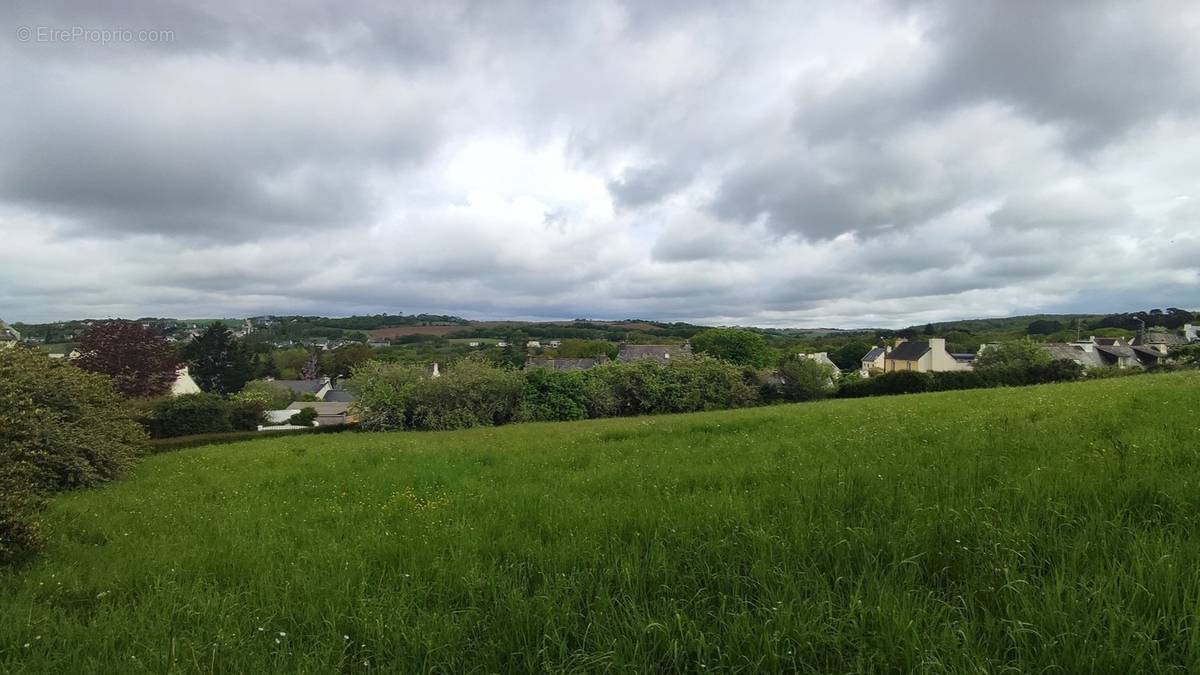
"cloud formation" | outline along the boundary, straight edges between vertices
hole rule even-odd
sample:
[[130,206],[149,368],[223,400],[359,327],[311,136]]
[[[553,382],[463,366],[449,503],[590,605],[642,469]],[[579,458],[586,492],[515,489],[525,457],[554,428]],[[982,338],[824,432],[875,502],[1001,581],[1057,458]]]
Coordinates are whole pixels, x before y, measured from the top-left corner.
[[[520,0],[407,3],[359,0],[336,5],[219,1],[193,7],[142,0],[111,7],[81,0],[21,1],[0,7],[0,85],[9,102],[0,124],[0,318],[28,321],[94,316],[437,311],[476,317],[636,317],[766,325],[902,325],[951,318],[1039,311],[1116,311],[1155,305],[1198,306],[1200,238],[1200,9],[1193,3],[882,0],[850,6],[801,2],[538,3]],[[170,30],[170,40],[40,40],[38,29]]]

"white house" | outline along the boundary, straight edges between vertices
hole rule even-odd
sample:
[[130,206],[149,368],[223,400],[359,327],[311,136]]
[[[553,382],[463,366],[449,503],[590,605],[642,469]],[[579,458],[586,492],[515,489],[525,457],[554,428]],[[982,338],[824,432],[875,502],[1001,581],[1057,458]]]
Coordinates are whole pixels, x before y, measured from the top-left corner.
[[177,370],[177,376],[171,387],[170,392],[171,396],[178,396],[186,394],[190,394],[201,393],[201,389],[190,375],[188,366],[184,366]]

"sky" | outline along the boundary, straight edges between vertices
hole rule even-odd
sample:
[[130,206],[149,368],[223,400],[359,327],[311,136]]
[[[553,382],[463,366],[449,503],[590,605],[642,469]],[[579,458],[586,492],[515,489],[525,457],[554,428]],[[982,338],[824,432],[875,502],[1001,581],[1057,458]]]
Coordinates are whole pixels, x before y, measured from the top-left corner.
[[482,0],[316,2],[8,0],[0,11],[0,319],[31,322],[87,317],[194,316],[448,312],[469,318],[639,318],[766,326],[901,326],[949,319],[1045,312],[1108,312],[1172,306],[1200,309],[1200,40],[1200,3],[1011,0],[842,2]]

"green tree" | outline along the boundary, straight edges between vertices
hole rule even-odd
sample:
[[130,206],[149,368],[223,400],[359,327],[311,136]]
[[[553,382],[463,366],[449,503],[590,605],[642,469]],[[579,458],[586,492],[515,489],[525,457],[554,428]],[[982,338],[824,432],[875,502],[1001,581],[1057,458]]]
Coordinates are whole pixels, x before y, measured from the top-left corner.
[[770,363],[770,350],[761,334],[747,330],[728,328],[715,328],[700,332],[690,340],[695,353],[704,353],[736,365],[763,367]]
[[203,391],[215,393],[230,394],[240,391],[253,374],[252,355],[244,345],[235,340],[231,332],[220,323],[213,323],[183,349],[183,355],[190,368],[190,374]]
[[0,350],[0,450],[0,563],[22,560],[38,547],[42,539],[36,519],[45,495],[57,491],[88,487],[111,479],[136,460],[144,448],[145,434],[106,376],[87,372],[34,350],[15,348]]
[[978,372],[985,373],[994,373],[1007,370],[1018,370],[1027,371],[1035,367],[1044,366],[1052,360],[1045,348],[1035,341],[1027,337],[1013,341],[1005,342],[998,345],[984,350],[977,358],[973,368]]
[[1042,320],[1036,320],[1030,323],[1027,328],[1028,335],[1049,335],[1063,330],[1064,326],[1060,321],[1040,319]]
[[374,354],[374,349],[364,344],[350,344],[325,353],[321,359],[323,372],[330,377],[348,377],[356,366],[373,358]]
[[829,355],[830,359],[836,364],[838,368],[844,371],[857,371],[861,366],[861,360],[872,348],[873,346],[863,341],[855,341],[846,344],[833,351]]
[[782,379],[780,390],[782,398],[789,401],[807,401],[820,399],[829,395],[834,387],[832,369],[826,365],[815,361],[800,354],[793,354],[782,359],[779,365],[779,372]]

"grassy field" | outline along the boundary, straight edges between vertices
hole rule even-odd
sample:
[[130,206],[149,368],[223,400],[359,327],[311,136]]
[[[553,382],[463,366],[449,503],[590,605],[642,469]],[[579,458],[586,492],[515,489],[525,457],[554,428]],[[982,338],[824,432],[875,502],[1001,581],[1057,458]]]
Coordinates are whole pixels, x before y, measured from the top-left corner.
[[520,426],[446,433],[358,434],[281,438],[194,449],[149,458],[127,478],[102,490],[59,497],[48,515],[52,544],[40,562],[0,577],[0,672],[576,672],[1200,672],[1200,374],[1187,373],[1072,384],[831,402],[693,415]]

